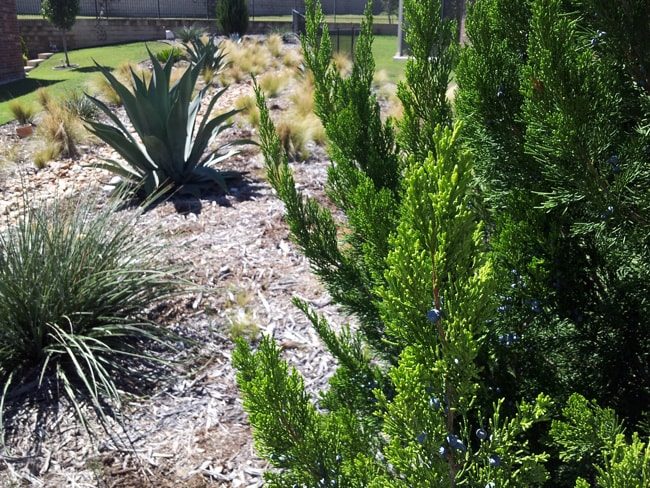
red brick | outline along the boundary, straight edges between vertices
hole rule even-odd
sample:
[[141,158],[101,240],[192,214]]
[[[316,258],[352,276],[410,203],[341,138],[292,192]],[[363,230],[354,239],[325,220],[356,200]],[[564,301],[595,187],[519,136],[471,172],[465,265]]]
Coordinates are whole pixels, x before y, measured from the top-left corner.
[[2,41],[0,44],[0,84],[22,78],[24,77],[24,71],[16,11],[16,2],[13,0],[0,0],[0,24],[2,35]]

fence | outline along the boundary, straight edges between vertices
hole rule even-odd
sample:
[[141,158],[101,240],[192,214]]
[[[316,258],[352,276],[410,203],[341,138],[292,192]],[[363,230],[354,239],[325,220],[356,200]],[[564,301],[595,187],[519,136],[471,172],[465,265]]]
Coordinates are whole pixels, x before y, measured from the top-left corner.
[[[330,38],[332,43],[332,48],[334,52],[342,52],[348,54],[354,59],[354,49],[355,43],[360,34],[360,28],[352,24],[351,27],[343,28],[336,26],[330,26],[329,29]],[[305,15],[296,10],[292,10],[292,28],[294,34],[300,35],[306,33],[306,22]]]
[[[203,18],[214,17],[214,0],[187,0],[183,1],[175,0],[80,0],[80,9],[79,16],[110,18],[115,17],[166,18]],[[16,0],[18,14],[40,14],[41,0]]]
[[[80,0],[80,16],[108,18],[115,17],[165,18],[214,18],[217,0]],[[304,12],[304,0],[248,0],[249,13],[253,20],[257,17],[272,16],[290,16],[293,10]],[[322,0],[323,11],[328,15],[359,15],[363,13],[367,0]],[[40,15],[41,0],[16,0],[18,15]],[[381,2],[377,2],[376,14],[381,10]]]

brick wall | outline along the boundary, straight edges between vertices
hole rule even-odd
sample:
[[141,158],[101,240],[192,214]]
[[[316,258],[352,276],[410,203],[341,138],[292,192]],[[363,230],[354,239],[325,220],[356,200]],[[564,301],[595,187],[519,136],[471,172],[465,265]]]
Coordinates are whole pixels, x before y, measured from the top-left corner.
[[[93,19],[78,19],[70,32],[67,33],[68,49],[75,49],[105,45],[139,41],[147,41],[164,39],[165,29],[175,30],[184,25],[188,25],[189,21],[178,19],[154,19],[116,18],[103,20],[99,22]],[[29,50],[32,55],[49,50],[52,43],[60,50],[61,46],[60,32],[52,27],[47,21],[38,19],[20,19],[19,24],[20,33],[25,41]],[[275,31],[291,31],[292,26],[291,22],[285,23],[251,22],[249,28],[249,34],[260,34]],[[396,24],[390,25],[375,24],[374,28],[375,34],[396,35],[397,28]],[[216,23],[212,20],[192,20],[192,24],[199,25],[213,32],[216,28]],[[341,23],[331,27],[343,29],[351,28],[347,25]]]
[[16,13],[16,5],[14,0],[0,0],[0,22],[2,37],[0,44],[0,84],[19,79],[24,77],[24,71],[18,31],[18,23]]
[[[215,18],[216,0],[145,0],[80,0],[80,16],[97,16],[101,11],[105,17],[118,17],[125,16],[129,17],[174,18]],[[304,13],[304,0],[248,0],[249,14],[253,16],[282,15],[289,15],[294,8]],[[321,0],[323,9],[326,14],[333,14],[335,6],[337,14],[359,14],[363,13],[367,0]],[[18,10],[21,14],[40,14],[40,0],[17,0]],[[375,1],[375,13],[381,12],[382,8],[381,2]]]

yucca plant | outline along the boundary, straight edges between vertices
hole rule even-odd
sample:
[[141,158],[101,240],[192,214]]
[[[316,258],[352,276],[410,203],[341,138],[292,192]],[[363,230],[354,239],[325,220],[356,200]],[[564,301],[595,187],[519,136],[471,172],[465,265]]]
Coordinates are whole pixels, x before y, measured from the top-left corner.
[[[27,391],[60,392],[71,400],[81,420],[85,421],[83,404],[91,405],[103,420],[105,405],[119,406],[119,380],[135,370],[124,363],[150,359],[143,351],[143,340],[161,341],[165,336],[163,329],[155,326],[147,319],[146,313],[150,306],[181,291],[180,281],[175,274],[160,258],[161,246],[156,239],[147,238],[134,231],[137,213],[126,216],[116,210],[122,201],[116,200],[99,209],[96,200],[84,198],[76,201],[58,200],[43,206],[35,206],[25,197],[25,210],[16,222],[0,232],[0,384],[4,385],[0,406]],[[137,383],[142,381],[142,369],[139,368]]]
[[75,90],[67,93],[63,101],[63,107],[69,112],[77,117],[88,118],[95,116],[98,111],[96,106],[89,99],[85,97],[83,92],[79,90]]
[[216,103],[226,90],[224,89],[215,94],[209,104],[201,122],[197,128],[197,119],[202,100],[207,95],[208,87],[204,88],[193,95],[198,76],[203,68],[205,58],[200,59],[188,69],[175,84],[171,84],[172,62],[161,65],[153,54],[149,52],[154,74],[148,82],[132,72],[132,91],[122,83],[106,68],[97,65],[121,99],[127,115],[139,139],[135,138],[109,107],[95,97],[88,96],[115,125],[110,125],[94,120],[86,120],[89,131],[111,146],[122,157],[124,161],[106,160],[100,166],[124,178],[123,183],[139,196],[148,196],[165,190],[198,195],[204,189],[216,183],[225,190],[227,179],[234,176],[234,172],[220,172],[213,167],[233,155],[235,151],[231,149],[225,153],[220,151],[233,145],[243,143],[239,141],[223,144],[215,149],[210,148],[212,141],[232,124],[226,123],[238,110],[231,110],[210,119],[210,115]]

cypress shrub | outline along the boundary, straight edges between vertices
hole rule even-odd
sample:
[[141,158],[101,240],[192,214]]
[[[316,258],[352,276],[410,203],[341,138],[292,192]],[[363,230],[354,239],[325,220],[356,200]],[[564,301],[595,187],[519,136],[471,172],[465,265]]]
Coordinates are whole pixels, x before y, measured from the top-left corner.
[[[470,58],[470,47],[463,52],[461,70],[481,91],[474,93],[464,85],[465,108],[459,121],[444,95],[455,62],[454,25],[440,20],[440,0],[404,0],[407,37],[413,53],[398,93],[404,105],[404,117],[395,130],[392,121],[382,122],[371,87],[373,68],[370,6],[356,46],[353,72],[344,79],[332,64],[330,41],[318,0],[307,0],[307,32],[303,39],[304,62],[314,75],[316,112],[326,129],[331,162],[326,189],[342,220],[316,201],[300,193],[259,89],[260,140],[270,182],[286,206],[286,217],[292,236],[336,301],[357,318],[359,327],[334,328],[303,301],[295,300],[339,365],[326,390],[313,397],[307,392],[302,376],[282,358],[282,351],[270,337],[254,348],[240,341],[232,357],[258,451],[275,469],[265,474],[269,487],[509,487],[562,486],[608,488],[649,485],[650,445],[642,435],[626,435],[613,409],[603,408],[578,393],[569,397],[552,381],[559,376],[569,392],[575,388],[564,377],[578,338],[564,320],[555,320],[545,337],[543,324],[555,310],[544,294],[549,266],[539,254],[553,237],[571,240],[554,227],[564,223],[562,213],[544,227],[544,213],[534,204],[517,207],[513,203],[543,201],[548,197],[531,192],[538,157],[528,155],[526,117],[544,118],[543,109],[556,106],[527,107],[524,74],[533,61],[537,43],[571,31],[581,19],[567,10],[545,22],[562,28],[534,35],[537,23],[559,3],[551,0],[512,1],[476,0],[472,23],[487,11],[489,21],[502,24],[502,31],[479,33],[485,51]],[[507,77],[486,67],[488,55],[502,60],[510,85],[493,84],[489,76]],[[577,236],[563,264],[590,261]],[[486,130],[471,117],[489,121],[501,140],[476,143]],[[504,194],[489,191],[488,181],[503,180]],[[499,111],[509,89],[520,100]],[[507,263],[518,259],[528,265],[512,272]],[[518,45],[527,51],[514,56],[509,50]],[[546,70],[553,59],[564,59],[557,56],[539,63]],[[560,340],[553,336],[554,331],[568,331]],[[514,310],[529,321],[518,323]],[[512,148],[506,156],[499,144]],[[543,393],[547,386],[557,399]],[[512,187],[508,177],[520,179]],[[638,381],[625,387],[638,388]]]
[[246,0],[218,0],[216,6],[216,14],[217,24],[222,34],[229,36],[235,34],[243,36],[248,29],[249,19],[248,9]]
[[[499,302],[492,338],[503,359],[493,372],[513,395],[530,395],[540,388],[562,398],[574,390],[613,408],[630,423],[641,425],[647,419],[650,400],[650,377],[648,373],[650,312],[650,238],[650,102],[649,81],[650,51],[647,40],[650,29],[650,8],[645,0],[584,0],[568,2],[557,0],[479,0],[470,9],[466,30],[471,43],[464,49],[456,72],[459,85],[456,110],[464,123],[464,138],[477,157],[475,171],[492,222],[491,243],[502,276]],[[499,344],[499,337],[514,333],[520,339],[514,344]]]

